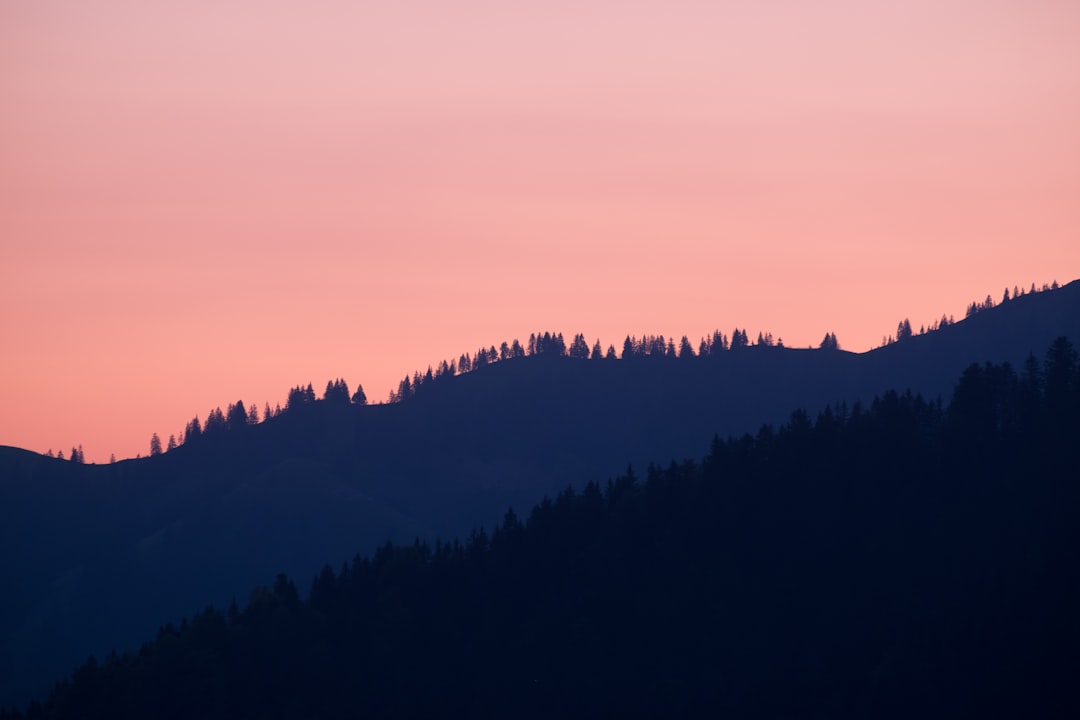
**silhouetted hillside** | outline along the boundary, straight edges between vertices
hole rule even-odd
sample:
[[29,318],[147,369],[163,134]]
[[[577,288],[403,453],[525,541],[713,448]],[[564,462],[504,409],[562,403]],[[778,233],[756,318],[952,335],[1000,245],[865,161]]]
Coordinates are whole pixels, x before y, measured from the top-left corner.
[[[245,609],[209,610],[162,630],[136,653],[86,663],[30,716],[46,718],[541,717],[1076,717],[1080,712],[1077,694],[1080,582],[1074,559],[1080,547],[1080,363],[1071,344],[1060,338],[1039,363],[970,366],[960,377],[947,407],[909,394],[887,393],[864,409],[828,408],[815,419],[797,410],[783,426],[724,441],[716,437],[702,464],[689,461],[566,490],[534,507],[524,521],[509,512],[490,535],[480,530],[462,542],[393,545],[316,576],[306,601],[286,576],[252,593]],[[572,468],[561,469],[564,482],[576,478]]]
[[912,337],[860,356],[842,351],[747,347],[708,357],[645,357],[607,361],[541,355],[508,359],[435,384],[405,402],[371,407],[315,401],[260,424],[208,436],[158,456],[106,466],[80,465],[0,447],[0,574],[8,591],[0,599],[0,703],[21,701],[88,654],[130,647],[166,617],[177,617],[211,601],[220,605],[280,570],[293,575],[384,543],[455,537],[500,516],[507,506],[527,508],[544,496],[649,463],[700,456],[712,435],[737,435],[786,418],[794,406],[815,412],[829,403],[865,401],[891,387],[947,397],[953,381],[970,361],[1009,361],[1019,368],[1030,352],[1041,353],[1057,335],[1080,337],[1080,282],[1057,290],[1024,296],[927,335]]

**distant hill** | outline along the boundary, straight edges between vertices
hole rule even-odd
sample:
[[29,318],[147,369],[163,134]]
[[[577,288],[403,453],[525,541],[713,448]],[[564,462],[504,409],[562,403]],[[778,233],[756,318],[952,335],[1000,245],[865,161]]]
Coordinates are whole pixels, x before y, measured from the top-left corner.
[[450,542],[391,544],[297,584],[284,575],[250,593],[250,600],[169,622],[135,651],[88,660],[25,716],[36,720],[233,718],[628,717],[845,718],[1078,717],[1080,573],[1076,572],[1080,510],[1080,363],[1070,342],[1059,338],[1040,362],[1017,370],[1001,365],[971,366],[962,374],[948,406],[892,390],[858,411],[793,412],[788,423],[726,441],[715,438],[706,457],[565,490],[520,515],[508,511],[498,526]]
[[385,542],[458,537],[473,527],[493,524],[510,505],[523,511],[544,496],[644,465],[701,456],[713,437],[755,432],[761,424],[782,422],[796,406],[815,412],[829,403],[867,401],[890,387],[947,399],[955,379],[970,362],[1009,362],[1020,367],[1029,353],[1042,354],[1056,336],[1080,337],[1080,281],[1057,290],[1026,295],[936,331],[861,354],[755,346],[707,358],[599,360],[538,356],[506,360],[435,385],[406,402],[374,406],[314,404],[289,411],[269,421],[184,446],[160,456],[102,466],[78,465],[11,448],[0,448],[0,676],[0,704],[25,701],[89,654],[124,648],[151,634],[162,620],[187,615],[211,602],[222,606],[280,571],[299,578],[328,561],[336,564]]

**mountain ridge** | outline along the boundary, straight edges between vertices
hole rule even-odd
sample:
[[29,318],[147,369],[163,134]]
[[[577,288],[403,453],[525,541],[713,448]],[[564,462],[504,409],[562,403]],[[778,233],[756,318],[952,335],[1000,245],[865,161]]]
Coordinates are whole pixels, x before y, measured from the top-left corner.
[[[650,357],[597,361],[540,355],[503,361],[439,382],[401,403],[340,407],[321,401],[289,411],[266,422],[186,444],[163,455],[105,465],[81,465],[0,447],[0,571],[17,590],[0,602],[0,690],[0,705],[24,699],[19,692],[40,691],[32,678],[53,679],[88,654],[126,646],[147,635],[162,618],[183,616],[211,601],[220,605],[280,570],[296,576],[392,540],[450,538],[491,523],[509,507],[524,508],[569,486],[619,474],[626,468],[702,456],[712,436],[735,436],[786,420],[795,407],[815,413],[830,403],[865,403],[889,388],[946,398],[956,377],[972,362],[1009,362],[1019,368],[1029,353],[1041,353],[1059,335],[1080,338],[1080,281],[1050,292],[1025,295],[939,330],[863,353],[754,346],[705,358]],[[88,615],[101,619],[91,626],[81,620]]]

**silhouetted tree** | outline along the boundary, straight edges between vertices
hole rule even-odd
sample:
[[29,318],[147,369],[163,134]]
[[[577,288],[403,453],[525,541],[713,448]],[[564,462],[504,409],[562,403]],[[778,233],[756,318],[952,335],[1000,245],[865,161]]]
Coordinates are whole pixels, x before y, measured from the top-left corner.
[[248,424],[248,413],[241,399],[234,404],[230,404],[228,408],[226,419],[226,427],[231,430],[237,430],[244,427]]
[[167,451],[171,451],[177,448],[177,443],[175,435],[170,434],[166,448]]
[[347,383],[343,379],[339,378],[328,382],[324,394],[323,399],[330,404],[341,405],[347,405],[350,401],[350,393]]
[[408,375],[407,374],[399,384],[396,397],[398,402],[408,400],[413,394],[413,386]]
[[162,444],[160,439],[157,433],[153,433],[150,443],[150,455],[154,456],[162,454]]
[[574,337],[569,350],[569,356],[578,359],[589,359],[589,348],[583,334],[579,333],[574,336]]
[[367,400],[366,395],[361,385],[358,382],[356,390],[351,399],[354,404],[361,405],[367,405]]
[[206,421],[203,427],[203,437],[208,436],[215,435],[227,429],[228,426],[225,415],[219,406],[209,413]]
[[198,416],[196,416],[186,425],[184,434],[186,443],[187,442],[197,441],[202,435],[202,428]]
[[905,319],[899,323],[897,328],[896,339],[898,342],[910,339],[913,335],[911,324],[908,319]]

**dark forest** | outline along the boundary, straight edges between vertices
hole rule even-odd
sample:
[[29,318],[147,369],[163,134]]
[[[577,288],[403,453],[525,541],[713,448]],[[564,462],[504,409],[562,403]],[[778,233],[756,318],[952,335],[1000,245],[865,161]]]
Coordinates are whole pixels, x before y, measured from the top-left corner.
[[1080,501],[1080,367],[1074,347],[1063,338],[1018,369],[1006,364],[971,365],[959,378],[948,403],[890,391],[865,406],[831,406],[813,416],[796,410],[784,424],[739,437],[716,438],[704,459],[642,469],[566,490],[519,515],[511,510],[492,531],[476,530],[466,538],[386,545],[339,568],[327,566],[309,583],[281,575],[239,603],[166,624],[136,652],[88,660],[42,701],[0,718],[560,716],[726,714],[738,717],[1078,716],[1076,645],[1080,638],[1080,573],[1076,570]]

